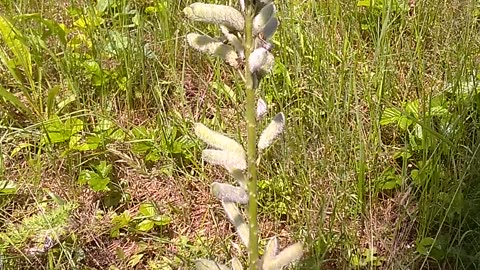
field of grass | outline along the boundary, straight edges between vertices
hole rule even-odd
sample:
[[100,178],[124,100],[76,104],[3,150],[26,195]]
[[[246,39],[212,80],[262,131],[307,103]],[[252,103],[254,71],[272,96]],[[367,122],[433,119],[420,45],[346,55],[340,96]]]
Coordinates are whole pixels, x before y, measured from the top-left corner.
[[[0,269],[192,269],[195,258],[208,258],[227,263],[233,254],[244,259],[246,254],[218,201],[210,193],[211,181],[232,182],[220,168],[201,162],[202,144],[191,131],[196,121],[245,142],[244,105],[244,85],[236,71],[221,61],[189,49],[184,36],[191,31],[218,35],[217,27],[188,21],[181,11],[194,0],[0,0]],[[480,0],[423,1],[408,0],[275,0],[280,26],[273,39],[276,64],[259,88],[270,106],[269,118],[281,110],[286,114],[286,132],[265,154],[259,170],[259,220],[262,248],[267,238],[277,234],[282,247],[297,241],[304,242],[304,257],[293,269],[480,269]],[[206,2],[238,6],[237,0],[214,0]]]

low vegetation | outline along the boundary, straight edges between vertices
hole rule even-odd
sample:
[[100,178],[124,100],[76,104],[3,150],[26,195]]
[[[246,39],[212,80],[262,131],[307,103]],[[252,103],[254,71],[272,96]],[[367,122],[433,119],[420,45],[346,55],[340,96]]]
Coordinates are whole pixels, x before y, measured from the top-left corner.
[[[0,6],[0,263],[4,269],[191,269],[199,257],[229,265],[231,260],[248,266],[247,253],[211,186],[213,182],[235,184],[223,168],[202,161],[203,142],[193,132],[200,122],[247,147],[245,119],[246,93],[243,75],[225,61],[194,50],[188,44],[187,34],[193,32],[217,37],[222,33],[216,25],[189,21],[183,10],[196,1],[152,0],[41,1],[3,0]],[[279,251],[297,242],[303,243],[303,257],[290,269],[480,269],[480,152],[480,4],[479,0],[427,1],[386,0],[332,1],[274,0],[279,27],[271,39],[275,63],[259,84],[258,93],[269,107],[264,121],[259,122],[258,135],[280,111],[285,113],[283,134],[262,153],[258,168],[258,196],[259,258],[270,239],[278,240]],[[201,1],[240,8],[238,1]]]

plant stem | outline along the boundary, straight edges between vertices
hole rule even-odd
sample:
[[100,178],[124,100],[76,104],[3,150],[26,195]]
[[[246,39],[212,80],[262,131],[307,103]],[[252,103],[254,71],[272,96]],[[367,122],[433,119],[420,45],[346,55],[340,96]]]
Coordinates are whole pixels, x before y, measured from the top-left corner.
[[249,270],[257,270],[258,256],[258,232],[257,209],[257,173],[256,158],[257,154],[256,143],[256,126],[255,103],[255,99],[254,78],[249,69],[249,57],[254,48],[253,47],[253,38],[252,34],[254,10],[254,6],[253,1],[246,1],[245,27],[244,31],[245,35],[245,55],[246,61],[245,68],[246,90],[246,111],[247,133],[247,154],[248,172],[250,178],[248,184],[249,201],[248,208],[249,234],[249,244],[248,248],[249,258]]

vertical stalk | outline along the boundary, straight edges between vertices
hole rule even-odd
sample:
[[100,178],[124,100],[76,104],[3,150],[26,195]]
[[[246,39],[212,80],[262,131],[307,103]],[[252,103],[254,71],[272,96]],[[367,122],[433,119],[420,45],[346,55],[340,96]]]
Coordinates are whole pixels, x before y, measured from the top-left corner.
[[247,133],[247,161],[249,177],[248,186],[249,199],[248,208],[249,236],[249,244],[248,248],[249,260],[249,270],[258,270],[257,266],[259,258],[258,251],[258,232],[257,209],[257,173],[256,158],[257,154],[256,143],[256,126],[255,103],[254,77],[249,68],[249,57],[254,48],[253,47],[253,35],[252,31],[253,27],[254,5],[253,0],[246,0],[245,25],[245,45],[244,43],[246,63],[245,65],[246,93],[246,111]]

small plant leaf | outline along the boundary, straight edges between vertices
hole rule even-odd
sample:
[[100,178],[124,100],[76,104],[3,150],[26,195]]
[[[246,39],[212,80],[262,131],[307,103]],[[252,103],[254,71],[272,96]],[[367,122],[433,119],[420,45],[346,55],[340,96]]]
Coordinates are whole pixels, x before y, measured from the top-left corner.
[[215,182],[211,184],[211,188],[213,195],[218,199],[222,201],[229,202],[233,202],[241,204],[247,204],[249,199],[249,197],[245,190],[242,188],[233,186],[229,184]]
[[255,36],[262,32],[270,19],[275,16],[275,7],[273,3],[274,2],[272,2],[262,8],[260,11],[255,17],[253,21],[253,35]]
[[213,23],[219,25],[224,25],[234,30],[239,31],[243,31],[245,21],[243,16],[241,12],[234,8],[229,6],[212,4],[206,4],[197,2],[192,4],[184,9],[183,12],[190,20],[202,22]]
[[232,270],[243,270],[242,264],[241,263],[238,258],[234,257],[232,260]]
[[239,143],[232,139],[210,129],[201,123],[195,124],[194,131],[197,136],[208,145],[216,149],[225,150],[223,151],[231,152],[235,153],[244,157],[245,156],[245,152],[243,148]]
[[265,149],[272,144],[275,139],[282,133],[285,125],[285,117],[283,113],[279,113],[274,117],[272,121],[264,130],[260,136],[259,140],[258,145],[259,150],[263,150]]
[[230,221],[234,226],[240,238],[246,247],[248,247],[249,243],[249,229],[247,224],[244,220],[240,211],[236,204],[232,202],[228,202],[222,201],[222,205]]
[[234,67],[238,67],[239,63],[238,62],[238,56],[233,47],[215,39],[205,35],[201,35],[196,33],[187,34],[187,41],[190,46],[197,50],[201,52],[207,53],[221,58],[225,60],[228,64]]
[[213,261],[204,259],[198,259],[197,261],[196,259],[195,265],[197,270],[230,270],[227,266],[220,264],[217,263]]
[[229,172],[233,174],[233,170],[246,170],[246,162],[245,157],[236,153],[220,150],[206,149],[202,151],[202,159],[209,163],[216,165],[222,165]]

